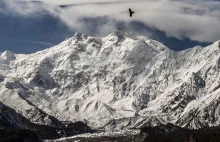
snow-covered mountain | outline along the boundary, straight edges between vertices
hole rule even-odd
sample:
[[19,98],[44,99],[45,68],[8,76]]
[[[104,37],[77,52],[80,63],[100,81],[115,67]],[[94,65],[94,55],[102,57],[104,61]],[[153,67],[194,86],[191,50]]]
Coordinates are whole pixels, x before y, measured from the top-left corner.
[[77,33],[72,37],[67,39],[58,45],[36,53],[27,55],[21,54],[15,54],[9,51],[2,53],[0,57],[0,101],[21,113],[21,114],[35,123],[46,123],[49,121],[37,121],[34,116],[42,110],[46,113],[51,115],[62,121],[83,121],[93,128],[111,130],[127,128],[137,128],[145,126],[172,123],[183,127],[196,128],[219,125],[220,119],[220,40],[204,48],[199,46],[179,52],[173,51],[159,42],[153,40],[139,35],[121,31],[117,31],[103,38],[93,37]]

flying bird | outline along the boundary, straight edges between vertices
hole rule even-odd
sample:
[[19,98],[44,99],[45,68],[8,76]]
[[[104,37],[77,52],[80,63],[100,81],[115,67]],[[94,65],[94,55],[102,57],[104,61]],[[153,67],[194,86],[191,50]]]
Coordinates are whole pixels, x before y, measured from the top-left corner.
[[129,9],[130,16],[131,18],[134,13],[134,11],[133,11],[129,8]]

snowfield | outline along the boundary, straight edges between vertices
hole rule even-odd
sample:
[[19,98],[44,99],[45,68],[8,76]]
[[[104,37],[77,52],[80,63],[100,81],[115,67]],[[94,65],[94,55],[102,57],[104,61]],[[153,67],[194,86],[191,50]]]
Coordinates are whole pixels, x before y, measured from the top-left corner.
[[154,126],[161,124],[172,123],[182,127],[193,128],[198,128],[206,126],[215,126],[220,124],[220,40],[206,47],[197,46],[183,51],[173,51],[162,44],[149,38],[136,34],[129,33],[122,31],[117,31],[103,38],[93,37],[77,33],[72,37],[67,39],[58,45],[32,54],[15,54],[9,51],[3,52],[0,56],[0,101],[17,111],[34,123],[52,125],[50,119],[44,115],[43,119],[37,119],[42,115],[40,110],[62,121],[83,121],[93,128],[98,129],[104,129],[108,131],[119,130],[127,128],[138,128],[146,126]]

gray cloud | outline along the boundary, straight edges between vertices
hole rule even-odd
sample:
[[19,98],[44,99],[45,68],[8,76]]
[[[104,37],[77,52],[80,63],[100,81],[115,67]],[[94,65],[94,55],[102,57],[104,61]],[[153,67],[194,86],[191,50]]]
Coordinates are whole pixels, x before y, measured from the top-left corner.
[[[108,17],[108,22],[107,22],[99,27],[97,33],[101,35],[110,33],[116,29],[116,22],[121,21],[125,23],[129,23],[133,21],[139,21],[149,26],[160,30],[165,32],[167,36],[175,37],[181,39],[186,37],[192,40],[203,42],[212,42],[220,39],[220,2],[216,1],[194,0],[196,1],[188,0],[183,1],[177,0],[151,0],[145,1],[141,0],[137,1],[133,0],[113,0],[109,1],[105,0],[93,0],[91,3],[91,0],[67,0],[63,1],[59,0],[43,0],[47,5],[38,5],[31,3],[27,0],[27,3],[21,5],[15,0],[5,0],[8,10],[9,10],[20,15],[28,17],[29,16],[39,15],[46,11],[54,16],[59,18],[63,22],[72,30],[76,30],[83,33],[87,33],[87,30],[90,30],[91,27],[81,19],[85,18],[89,18]],[[135,12],[135,17],[130,18],[127,10],[130,6]],[[55,6],[61,4],[74,4],[73,6],[62,8]]]

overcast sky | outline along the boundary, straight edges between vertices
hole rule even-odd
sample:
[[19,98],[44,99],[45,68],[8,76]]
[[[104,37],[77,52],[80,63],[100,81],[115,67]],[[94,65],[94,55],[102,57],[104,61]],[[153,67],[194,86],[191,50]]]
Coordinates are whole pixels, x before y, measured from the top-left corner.
[[[174,37],[179,39],[188,38],[195,41],[204,42],[212,42],[220,40],[220,2],[216,0],[40,0],[48,4],[46,5],[38,5],[31,3],[27,3],[22,5],[17,3],[17,2],[22,0],[4,0],[7,6],[7,9],[11,12],[13,12],[22,16],[27,17],[39,16],[46,11],[52,15],[59,18],[64,23],[71,29],[78,30],[78,32],[86,33],[92,27],[87,27],[88,23],[86,23],[80,19],[84,18],[88,18],[107,17],[108,21],[106,24],[101,26],[97,32],[101,35],[105,35],[112,32],[116,29],[115,21],[121,21],[125,23],[129,23],[133,21],[139,21],[145,24],[150,27],[152,27],[164,32],[169,37]],[[128,8],[134,9],[135,13],[134,17],[129,17]],[[69,7],[63,8],[57,7],[57,5],[68,5],[70,4],[74,5]],[[29,1],[31,0],[24,0]]]

